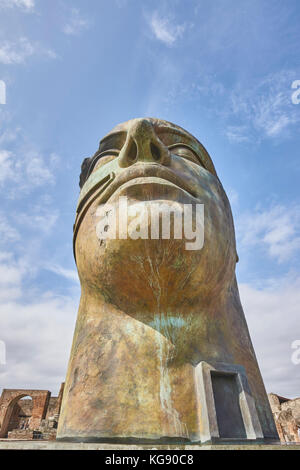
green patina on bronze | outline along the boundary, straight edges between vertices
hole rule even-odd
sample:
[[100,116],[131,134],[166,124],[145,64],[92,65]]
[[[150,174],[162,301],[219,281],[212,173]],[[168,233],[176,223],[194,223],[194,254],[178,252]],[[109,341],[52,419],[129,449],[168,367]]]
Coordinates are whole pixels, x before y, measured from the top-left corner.
[[[85,160],[81,177],[81,190],[74,229],[74,250],[82,291],[72,349],[70,358],[57,436],[62,440],[145,442],[200,442],[205,424],[202,402],[196,385],[195,370],[203,361],[209,364],[225,363],[244,367],[255,403],[264,438],[276,438],[276,430],[242,309],[235,277],[236,253],[234,229],[230,205],[207,152],[197,139],[180,127],[162,120],[146,118],[132,120],[119,125],[102,140],[94,157]],[[116,202],[120,196],[127,196],[129,206],[142,201],[158,201],[169,205],[176,201],[179,205],[201,203],[205,207],[204,246],[200,251],[185,250],[185,240],[163,239],[156,240],[132,239],[99,240],[96,233],[98,207]]]

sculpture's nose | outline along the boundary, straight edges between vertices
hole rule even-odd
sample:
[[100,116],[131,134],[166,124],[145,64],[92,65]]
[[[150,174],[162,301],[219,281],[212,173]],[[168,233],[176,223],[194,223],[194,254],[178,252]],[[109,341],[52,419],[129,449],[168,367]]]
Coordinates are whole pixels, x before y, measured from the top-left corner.
[[122,167],[127,167],[137,162],[156,163],[167,165],[170,159],[169,149],[163,144],[157,136],[151,122],[146,119],[135,119],[132,123],[127,133],[127,137],[124,145],[119,155],[119,165]]

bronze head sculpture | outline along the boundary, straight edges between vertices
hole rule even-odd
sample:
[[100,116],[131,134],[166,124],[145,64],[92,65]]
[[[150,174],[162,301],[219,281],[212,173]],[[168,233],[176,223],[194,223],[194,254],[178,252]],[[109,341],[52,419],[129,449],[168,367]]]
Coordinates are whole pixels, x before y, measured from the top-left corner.
[[[179,126],[159,119],[141,118],[120,124],[101,140],[99,148],[94,156],[84,161],[80,181],[81,190],[74,229],[74,252],[81,284],[82,292],[67,377],[58,431],[59,440],[144,442],[204,442],[229,438],[252,440],[277,438],[275,426],[240,302],[235,276],[235,266],[237,259],[233,221],[229,202],[208,153],[198,140]],[[185,237],[163,236],[148,237],[153,221],[145,211],[140,213],[135,237],[128,237],[120,228],[131,224],[135,211],[129,211],[140,204],[160,205],[174,214],[174,219],[187,208],[200,204],[204,207],[203,242],[200,249],[186,249]],[[104,237],[104,230],[110,230],[111,218],[98,232],[99,208],[107,215],[113,206],[118,237]],[[126,210],[117,203],[126,198]]]

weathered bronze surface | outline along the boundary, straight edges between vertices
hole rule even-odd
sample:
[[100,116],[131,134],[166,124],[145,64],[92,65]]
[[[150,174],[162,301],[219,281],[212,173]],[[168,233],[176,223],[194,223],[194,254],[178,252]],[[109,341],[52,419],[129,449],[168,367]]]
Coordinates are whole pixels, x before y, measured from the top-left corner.
[[[201,407],[195,383],[195,368],[200,362],[238,364],[245,368],[264,438],[276,438],[277,434],[264,386],[251,342],[240,300],[235,275],[235,267],[237,259],[233,221],[229,202],[207,151],[194,137],[180,127],[162,120],[148,118],[132,120],[119,125],[101,141],[98,152],[92,158],[84,160],[81,177],[81,190],[74,229],[74,251],[81,284],[82,292],[67,376],[58,431],[58,439],[94,441],[116,440],[128,442],[137,441],[199,442],[202,428]],[[204,203],[204,247],[199,251],[185,250],[185,239],[127,239],[99,240],[96,233],[97,210],[100,205],[116,202],[120,196],[127,196],[129,205],[141,201],[158,201],[170,204],[176,201],[180,204]]]

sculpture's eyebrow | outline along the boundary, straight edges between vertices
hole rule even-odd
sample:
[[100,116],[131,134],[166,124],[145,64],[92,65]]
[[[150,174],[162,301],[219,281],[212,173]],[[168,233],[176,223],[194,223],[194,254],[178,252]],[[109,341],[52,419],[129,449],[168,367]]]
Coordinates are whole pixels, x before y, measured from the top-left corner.
[[177,127],[168,126],[164,126],[160,125],[156,127],[156,131],[159,135],[162,132],[167,132],[170,134],[175,134],[179,135],[183,137],[189,137],[187,133],[180,131],[182,130],[175,128]]
[[[105,136],[100,142],[99,149],[97,153],[112,149],[116,149],[120,150],[124,144],[126,139],[127,131],[115,131]],[[164,126],[160,125],[160,126],[155,127],[155,131],[158,135],[161,133],[167,133],[171,135],[177,135],[183,138],[192,142],[194,139],[189,135],[183,132],[176,128],[169,126]]]
[[194,140],[190,135],[181,131],[180,129],[169,126],[165,126],[159,125],[156,129],[157,134],[164,133],[168,133],[172,135],[175,134],[179,136],[189,140],[192,141]]
[[121,150],[121,149],[125,142],[127,133],[126,131],[115,131],[105,136],[100,142],[99,148],[97,153],[107,151],[105,150],[116,149]]

